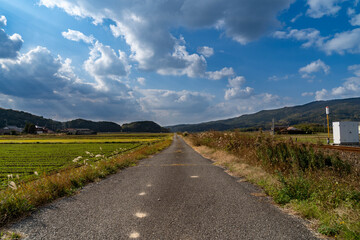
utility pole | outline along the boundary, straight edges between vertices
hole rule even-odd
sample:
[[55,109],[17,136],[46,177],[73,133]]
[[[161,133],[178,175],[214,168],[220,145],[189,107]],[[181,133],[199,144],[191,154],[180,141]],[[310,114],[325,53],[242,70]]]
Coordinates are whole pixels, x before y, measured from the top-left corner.
[[275,135],[275,120],[273,117],[272,122],[272,135]]
[[326,109],[327,123],[328,133],[327,144],[330,144],[330,134],[329,119],[329,108],[327,105]]

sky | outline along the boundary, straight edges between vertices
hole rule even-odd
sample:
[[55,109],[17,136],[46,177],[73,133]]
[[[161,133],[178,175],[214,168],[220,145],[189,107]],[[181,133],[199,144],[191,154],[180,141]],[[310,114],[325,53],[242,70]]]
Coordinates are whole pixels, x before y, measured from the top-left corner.
[[228,118],[256,112],[261,110],[304,104],[312,101],[356,97],[360,97],[360,2],[356,0],[128,0],[0,0],[0,107],[25,111],[61,121],[82,118],[98,121],[105,120],[120,123],[144,120],[152,120],[164,126],[187,123],[195,123]]

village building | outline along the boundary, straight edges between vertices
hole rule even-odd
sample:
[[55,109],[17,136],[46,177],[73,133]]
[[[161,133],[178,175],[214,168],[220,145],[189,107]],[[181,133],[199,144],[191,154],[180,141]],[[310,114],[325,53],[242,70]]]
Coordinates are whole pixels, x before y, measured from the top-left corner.
[[90,135],[97,134],[96,132],[90,129],[82,128],[67,128],[60,131],[62,133],[66,133],[68,135]]
[[21,133],[23,130],[23,128],[20,128],[16,126],[7,126],[1,129],[0,130],[0,134],[3,135],[16,135],[21,134]]
[[50,130],[45,127],[37,126],[38,125],[35,126],[36,130],[37,135],[38,134],[49,133]]

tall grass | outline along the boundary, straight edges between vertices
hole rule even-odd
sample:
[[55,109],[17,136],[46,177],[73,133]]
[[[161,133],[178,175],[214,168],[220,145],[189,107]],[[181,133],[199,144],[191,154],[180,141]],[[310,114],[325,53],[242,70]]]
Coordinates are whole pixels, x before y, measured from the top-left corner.
[[32,211],[38,207],[55,199],[60,197],[74,194],[79,189],[89,182],[93,182],[105,177],[116,172],[120,169],[135,165],[137,161],[162,150],[170,145],[172,141],[170,137],[160,142],[146,144],[139,148],[131,152],[98,161],[91,164],[85,164],[80,167],[66,169],[60,172],[50,175],[43,175],[43,177],[33,181],[21,183],[14,187],[10,187],[7,189],[0,192],[0,225],[2,226],[12,220]]
[[257,182],[264,188],[265,192],[272,196],[276,203],[291,207],[303,216],[309,219],[315,220],[317,230],[323,234],[344,239],[360,239],[360,171],[338,153],[321,150],[312,144],[296,143],[291,140],[276,139],[272,136],[267,134],[246,134],[238,132],[221,132],[211,131],[194,134],[189,134],[189,138],[195,146],[205,146],[215,149],[224,150],[237,157],[237,161],[261,168],[276,179],[277,181]]

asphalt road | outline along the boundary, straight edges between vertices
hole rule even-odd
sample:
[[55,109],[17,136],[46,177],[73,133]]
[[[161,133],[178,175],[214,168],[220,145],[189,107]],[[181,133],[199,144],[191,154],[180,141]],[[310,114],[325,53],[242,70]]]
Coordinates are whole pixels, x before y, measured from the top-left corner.
[[143,160],[138,166],[129,168],[109,177],[101,182],[88,185],[78,195],[61,199],[38,210],[28,217],[10,226],[10,230],[23,233],[30,239],[161,239],[297,239],[316,239],[300,220],[284,213],[270,203],[267,197],[257,197],[251,194],[260,190],[248,182],[241,182],[225,173],[223,169],[212,165],[210,161],[202,157],[191,148],[179,137],[175,137],[173,144],[163,152],[151,158]]

